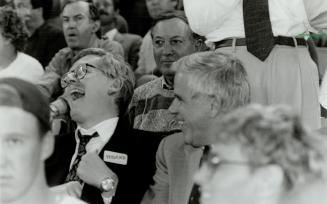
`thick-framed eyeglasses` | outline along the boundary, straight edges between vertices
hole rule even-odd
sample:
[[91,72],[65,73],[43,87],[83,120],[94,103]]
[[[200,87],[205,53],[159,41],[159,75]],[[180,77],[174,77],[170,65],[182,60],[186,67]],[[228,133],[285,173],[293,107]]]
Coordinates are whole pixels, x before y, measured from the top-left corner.
[[66,88],[71,82],[76,80],[77,79],[81,80],[82,79],[84,78],[89,71],[88,68],[92,68],[96,69],[96,67],[90,64],[86,63],[82,64],[80,64],[76,67],[70,71],[65,74],[61,79],[61,86],[62,88]]

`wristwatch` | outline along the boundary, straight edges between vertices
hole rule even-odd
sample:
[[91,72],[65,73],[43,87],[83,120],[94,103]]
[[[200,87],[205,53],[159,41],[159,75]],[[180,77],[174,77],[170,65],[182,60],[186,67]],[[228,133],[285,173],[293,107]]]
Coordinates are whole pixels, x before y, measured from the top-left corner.
[[103,192],[109,192],[115,189],[116,183],[114,179],[110,177],[108,177],[104,179],[101,182],[100,186],[100,190]]

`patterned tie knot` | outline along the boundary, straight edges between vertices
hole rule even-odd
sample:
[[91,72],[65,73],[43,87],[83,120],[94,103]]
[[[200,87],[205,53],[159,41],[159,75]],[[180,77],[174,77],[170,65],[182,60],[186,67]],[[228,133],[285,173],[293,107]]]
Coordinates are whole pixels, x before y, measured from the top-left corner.
[[79,132],[78,130],[77,135],[80,141],[79,143],[77,155],[69,172],[67,176],[65,181],[67,182],[72,181],[79,181],[82,185],[83,181],[77,176],[77,169],[80,161],[83,155],[84,156],[86,153],[86,146],[91,139],[98,136],[98,134],[96,131],[94,134],[90,135],[82,135],[80,131]]

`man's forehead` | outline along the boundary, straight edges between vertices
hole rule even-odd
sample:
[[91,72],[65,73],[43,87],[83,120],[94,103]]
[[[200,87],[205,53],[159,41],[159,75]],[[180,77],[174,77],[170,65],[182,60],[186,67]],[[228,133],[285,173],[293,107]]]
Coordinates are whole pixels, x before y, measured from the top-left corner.
[[70,70],[71,70],[78,66],[78,65],[87,63],[93,65],[94,65],[96,61],[97,61],[102,57],[95,55],[87,55],[79,59],[75,62],[74,63],[71,68]]
[[178,18],[174,18],[170,19],[164,20],[158,22],[153,28],[153,33],[152,33],[154,37],[167,36],[173,37],[174,36],[180,36],[184,37],[189,35],[191,31],[188,24],[184,22],[184,21]]
[[84,15],[89,16],[89,4],[87,2],[81,1],[75,1],[77,2],[70,3],[65,6],[62,15],[65,16],[73,16],[81,14]]

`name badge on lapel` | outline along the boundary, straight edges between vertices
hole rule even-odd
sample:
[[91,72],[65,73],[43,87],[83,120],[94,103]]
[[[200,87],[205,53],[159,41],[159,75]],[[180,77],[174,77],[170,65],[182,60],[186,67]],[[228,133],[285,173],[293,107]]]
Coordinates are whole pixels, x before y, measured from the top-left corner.
[[104,158],[103,158],[105,162],[114,163],[116,164],[127,165],[128,156],[125,154],[115,152],[111,151],[104,151]]

